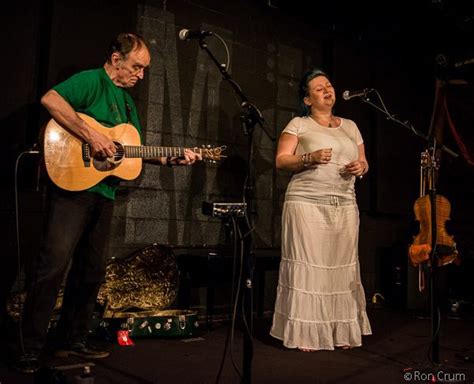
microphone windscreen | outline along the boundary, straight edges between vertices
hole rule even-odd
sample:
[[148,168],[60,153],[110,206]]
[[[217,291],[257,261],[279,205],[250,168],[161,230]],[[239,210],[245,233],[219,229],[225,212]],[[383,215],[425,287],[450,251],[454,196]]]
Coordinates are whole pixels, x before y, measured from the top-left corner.
[[187,40],[187,37],[189,30],[185,29],[182,29],[179,33],[179,39],[185,41],[183,40]]

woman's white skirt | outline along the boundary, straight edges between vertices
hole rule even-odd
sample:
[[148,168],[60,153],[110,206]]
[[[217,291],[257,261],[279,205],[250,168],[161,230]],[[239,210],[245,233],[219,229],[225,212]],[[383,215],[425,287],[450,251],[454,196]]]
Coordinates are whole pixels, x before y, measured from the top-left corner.
[[270,334],[282,341],[287,348],[303,348],[317,350],[332,350],[336,347],[348,346],[355,347],[362,345],[361,335],[371,335],[371,328],[366,312],[366,301],[360,278],[358,255],[359,211],[355,201],[341,200],[334,196],[330,196],[322,201],[314,202],[289,200],[284,203],[282,218],[282,254],[273,323]]

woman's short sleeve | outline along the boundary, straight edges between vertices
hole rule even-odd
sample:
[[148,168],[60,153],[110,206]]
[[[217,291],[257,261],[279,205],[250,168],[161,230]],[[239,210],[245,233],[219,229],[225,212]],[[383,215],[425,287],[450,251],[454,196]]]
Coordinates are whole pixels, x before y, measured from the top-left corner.
[[290,135],[298,136],[299,130],[299,126],[298,122],[300,118],[296,117],[291,120],[290,121],[284,129],[283,128],[282,134],[285,133],[292,134]]

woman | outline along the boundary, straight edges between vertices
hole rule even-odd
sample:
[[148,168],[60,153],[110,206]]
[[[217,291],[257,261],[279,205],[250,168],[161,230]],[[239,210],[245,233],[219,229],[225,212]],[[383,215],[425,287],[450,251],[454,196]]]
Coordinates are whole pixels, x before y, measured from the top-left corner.
[[365,297],[360,278],[358,254],[359,215],[354,188],[356,177],[362,177],[369,169],[360,132],[353,121],[332,115],[336,98],[334,89],[325,72],[316,69],[305,74],[300,84],[300,97],[306,110],[306,116],[293,118],[282,132],[279,142],[276,157],[276,165],[278,169],[294,172],[286,192],[282,216],[282,253],[276,302],[271,335],[283,341],[287,348],[298,348],[303,351],[332,350],[336,347],[348,348],[361,346],[361,335],[371,335],[370,325],[365,309]]

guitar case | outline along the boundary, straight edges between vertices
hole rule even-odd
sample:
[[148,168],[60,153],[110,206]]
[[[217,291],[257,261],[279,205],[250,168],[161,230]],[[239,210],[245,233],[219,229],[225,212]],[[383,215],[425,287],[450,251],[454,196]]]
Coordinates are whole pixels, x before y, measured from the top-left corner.
[[106,338],[113,339],[115,334],[121,330],[128,330],[129,337],[136,338],[158,337],[175,338],[184,338],[194,336],[197,332],[199,325],[197,312],[188,310],[171,310],[142,311],[136,312],[129,311],[112,313],[112,317],[104,318],[99,322],[97,331],[98,335],[105,335]]
[[104,307],[102,318],[98,319],[97,333],[111,338],[119,330],[128,330],[131,337],[189,337],[194,335],[199,325],[197,311],[171,309],[169,308],[175,301],[178,293],[179,275],[176,258],[170,246],[153,244],[138,251],[127,257],[119,259],[112,258],[107,267],[105,281],[99,292],[97,301]]

